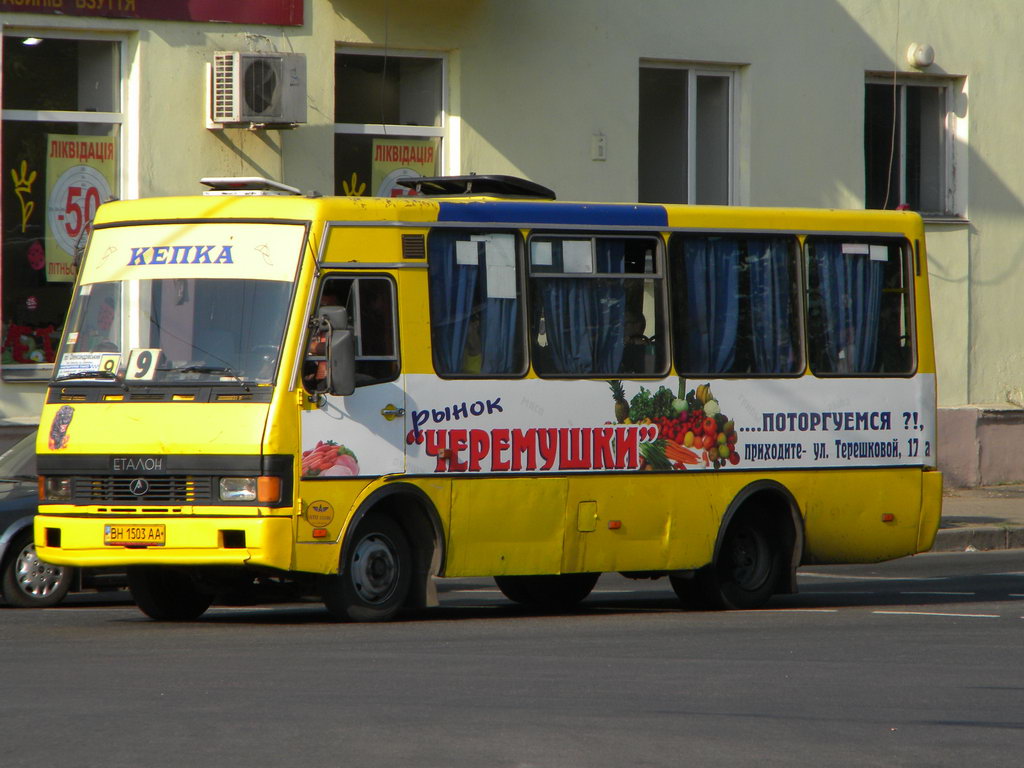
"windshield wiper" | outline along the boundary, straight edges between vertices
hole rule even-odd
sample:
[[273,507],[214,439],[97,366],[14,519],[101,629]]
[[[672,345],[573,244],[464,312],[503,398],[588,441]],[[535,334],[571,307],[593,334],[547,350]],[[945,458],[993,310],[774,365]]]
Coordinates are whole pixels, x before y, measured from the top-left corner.
[[237,383],[248,391],[249,387],[247,383],[237,375],[233,369],[227,366],[215,366],[200,364],[191,364],[168,369],[158,369],[172,372],[183,373],[195,373],[217,375],[225,375],[234,378]]
[[56,382],[74,379],[82,379],[105,378],[115,380],[119,377],[113,372],[93,370],[95,371],[82,371],[71,373],[56,377],[52,380]]

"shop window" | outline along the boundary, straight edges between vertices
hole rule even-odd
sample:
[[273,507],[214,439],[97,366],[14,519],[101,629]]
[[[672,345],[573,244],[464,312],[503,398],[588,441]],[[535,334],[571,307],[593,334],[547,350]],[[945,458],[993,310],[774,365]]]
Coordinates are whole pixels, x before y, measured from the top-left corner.
[[335,59],[335,190],[336,194],[393,196],[409,194],[409,190],[396,184],[396,178],[438,175],[442,170],[441,155],[446,134],[444,103],[444,59],[434,56],[404,55],[339,52]]
[[930,215],[958,215],[952,182],[954,178],[955,144],[952,138],[951,124],[955,117],[950,107],[954,89],[951,82],[902,82],[889,77],[883,80],[869,81],[865,87],[865,114],[864,137],[866,190],[866,207],[872,209],[893,209],[904,207]]
[[120,46],[118,42],[5,35],[3,40],[2,119],[2,167],[0,171],[0,201],[3,207],[3,229],[0,244],[0,303],[2,371],[4,379],[44,379],[50,375],[75,277],[75,260],[90,231],[97,205],[119,195],[121,114],[120,91]]
[[729,204],[732,200],[732,101],[733,75],[730,71],[691,69],[661,65],[641,66],[639,73],[638,196],[640,202],[711,204]]

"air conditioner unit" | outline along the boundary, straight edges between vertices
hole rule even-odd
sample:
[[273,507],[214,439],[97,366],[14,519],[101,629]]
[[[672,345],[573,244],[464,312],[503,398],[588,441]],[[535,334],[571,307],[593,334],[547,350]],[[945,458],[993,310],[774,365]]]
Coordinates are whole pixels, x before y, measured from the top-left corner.
[[306,122],[306,63],[304,54],[260,53],[220,51],[215,53],[211,71],[209,117],[212,124],[244,123],[280,126]]

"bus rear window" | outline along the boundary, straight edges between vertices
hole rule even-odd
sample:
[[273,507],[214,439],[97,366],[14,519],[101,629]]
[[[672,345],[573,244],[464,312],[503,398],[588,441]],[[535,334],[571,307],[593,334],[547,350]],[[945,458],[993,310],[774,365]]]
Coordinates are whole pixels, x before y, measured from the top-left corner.
[[808,293],[808,340],[812,373],[825,375],[876,374],[910,374],[914,371],[913,336],[910,320],[907,242],[877,238],[858,239],[812,236],[806,242]]

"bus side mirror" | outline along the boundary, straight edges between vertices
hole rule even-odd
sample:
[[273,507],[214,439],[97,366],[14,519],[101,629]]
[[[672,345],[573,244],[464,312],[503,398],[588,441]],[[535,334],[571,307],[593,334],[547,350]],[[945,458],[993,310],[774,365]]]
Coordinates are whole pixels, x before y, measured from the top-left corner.
[[328,351],[329,393],[336,395],[351,395],[355,388],[355,340],[353,331],[349,328],[347,308],[342,307],[323,307],[321,313],[326,319],[331,329]]

